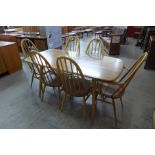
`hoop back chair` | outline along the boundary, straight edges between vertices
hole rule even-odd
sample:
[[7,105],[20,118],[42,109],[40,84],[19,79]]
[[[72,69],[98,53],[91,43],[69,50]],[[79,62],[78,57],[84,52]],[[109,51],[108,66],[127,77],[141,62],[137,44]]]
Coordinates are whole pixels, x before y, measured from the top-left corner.
[[[115,99],[120,98],[120,100],[123,108],[123,106],[122,97],[124,93],[126,88],[138,70],[142,65],[146,59],[148,54],[146,52],[140,56],[132,66],[122,77],[118,82],[110,83],[106,83],[101,81],[97,81],[97,83],[96,96],[95,96],[97,100],[97,96],[99,95],[102,97],[99,100],[112,104],[113,108],[114,115],[115,119],[115,123],[117,124],[116,111],[115,103]],[[112,102],[110,102],[105,99],[110,98],[112,99]]]
[[[33,42],[29,39],[22,39],[21,44],[22,51],[24,55],[25,58],[29,57],[32,50],[39,51]],[[39,79],[40,77],[39,78],[39,73],[35,69],[33,65],[34,64],[28,63],[27,63],[32,74],[31,83],[31,88],[33,83],[34,78]]]
[[40,87],[39,91],[40,90],[39,94],[42,100],[43,100],[44,95],[46,86],[56,88],[57,86],[58,90],[57,92],[58,98],[58,105],[59,103],[60,93],[60,89],[61,83],[59,78],[55,71],[51,66],[47,60],[39,53],[35,51],[32,51],[30,54],[30,56],[32,60],[33,64],[39,73],[40,75]]
[[73,57],[81,55],[80,54],[80,39],[76,36],[69,36],[68,40],[67,40],[65,49],[66,53],[68,53],[70,57]]
[[98,38],[95,38],[91,40],[88,45],[86,49],[86,54],[94,58],[103,58],[104,54],[104,49],[105,51],[104,46],[102,40]]
[[67,95],[79,97],[83,97],[83,115],[86,116],[86,101],[90,94],[91,88],[91,87],[88,81],[85,79],[83,74],[80,68],[76,62],[72,59],[67,57],[59,57],[57,60],[57,68],[63,87],[63,91],[64,89],[65,94],[62,101],[61,106],[61,112],[63,109],[65,100]]

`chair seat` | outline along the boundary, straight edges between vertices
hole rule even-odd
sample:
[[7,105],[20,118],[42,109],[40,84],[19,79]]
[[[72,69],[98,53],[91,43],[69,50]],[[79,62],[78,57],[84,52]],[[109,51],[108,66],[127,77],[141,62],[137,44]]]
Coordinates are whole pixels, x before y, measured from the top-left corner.
[[[91,87],[91,82],[85,79],[84,78],[84,82],[82,78],[81,81],[74,79],[74,81],[73,83],[73,79],[69,79],[71,80],[67,80],[68,85],[64,87],[64,91],[68,94],[72,96],[80,97],[88,95],[88,94],[91,90],[92,86]],[[85,87],[83,86],[83,82],[85,83]],[[70,89],[68,88],[71,87]],[[75,84],[76,82],[76,86]],[[80,90],[79,88],[80,86]]]
[[48,85],[50,87],[60,87],[62,83],[61,84],[60,78],[56,77],[55,79],[51,79],[49,76],[49,83],[46,83],[46,85]]
[[[120,85],[106,84],[107,83],[102,84],[104,83],[100,84],[100,82],[97,86],[97,93],[100,94],[101,94],[106,97],[111,98],[112,98],[112,94],[120,87]],[[117,92],[114,97],[113,95],[113,97],[115,98],[119,98],[125,93],[121,91],[122,92],[118,91]]]
[[60,78],[56,77],[58,78],[56,78],[53,80],[52,81],[50,85],[50,86],[55,87],[60,87],[62,83],[61,84]]

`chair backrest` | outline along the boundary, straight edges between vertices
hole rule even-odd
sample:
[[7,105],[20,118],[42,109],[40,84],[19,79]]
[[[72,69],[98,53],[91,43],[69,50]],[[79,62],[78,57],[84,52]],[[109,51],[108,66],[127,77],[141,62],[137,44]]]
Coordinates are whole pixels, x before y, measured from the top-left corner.
[[[125,90],[125,89],[128,85],[138,70],[142,65],[146,59],[148,54],[146,51],[145,53],[143,53],[131,67],[124,75],[119,81],[120,85],[119,89],[116,91],[120,91],[121,92]],[[114,95],[116,93],[115,91]]]
[[33,42],[29,39],[22,39],[21,44],[22,51],[24,55],[25,59],[26,58],[30,55],[30,53],[32,50],[39,51]]
[[80,54],[80,39],[76,36],[70,36],[67,41],[66,44],[65,50],[68,54],[69,52],[69,56],[73,57],[77,55],[78,57]]
[[47,85],[51,85],[52,81],[52,80],[56,79],[57,75],[55,71],[51,66],[47,60],[38,52],[36,51],[32,51],[30,54],[31,60],[32,58],[33,66],[36,68],[40,75],[40,78],[41,82],[47,84]]
[[84,76],[80,68],[76,62],[72,59],[67,57],[60,57],[58,58],[57,59],[57,70],[58,72],[62,83],[65,91],[69,92],[73,92],[74,90],[74,93],[79,92],[86,88],[86,85],[84,80]]
[[86,49],[86,54],[92,57],[97,58],[102,58],[104,55],[104,49],[105,51],[104,46],[102,40],[98,38],[95,38],[91,40],[88,45]]

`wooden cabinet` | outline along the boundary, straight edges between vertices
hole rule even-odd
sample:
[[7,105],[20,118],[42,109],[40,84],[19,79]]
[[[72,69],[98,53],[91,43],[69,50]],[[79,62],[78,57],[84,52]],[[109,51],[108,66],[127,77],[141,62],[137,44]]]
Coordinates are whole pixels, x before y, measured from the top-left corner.
[[5,72],[12,73],[17,71],[21,69],[22,69],[22,64],[18,50],[17,44],[14,42],[12,42],[0,41],[0,74],[5,73]]
[[14,32],[12,33],[4,33],[0,34],[0,41],[16,42],[18,47],[18,49],[21,53],[22,52],[21,47],[21,40],[27,38],[31,40],[32,40],[38,49],[42,51],[43,50],[44,50],[48,49],[47,44],[47,38],[45,36],[37,35],[29,34],[25,35],[27,34],[24,35],[20,33],[16,32],[14,34]]
[[21,49],[21,41],[22,39],[26,39],[26,38],[31,40],[36,46],[40,51],[48,49],[47,45],[47,41],[46,37],[38,35],[21,35],[16,37],[17,39],[17,43],[19,48]]
[[62,34],[65,34],[69,32],[69,30],[68,26],[62,26]]
[[[0,41],[14,42],[18,43],[17,42],[17,36],[20,34],[16,33],[1,33],[0,36]],[[17,45],[19,49],[17,50],[20,51],[21,51],[20,45],[19,47],[18,44]]]
[[34,41],[33,39],[34,43],[38,49],[42,51],[48,49],[47,44],[47,40],[45,39],[34,39]]
[[149,40],[151,35],[155,35],[155,27],[147,27],[145,36],[144,41],[144,52],[147,51],[148,51],[149,45],[148,47],[149,43]]
[[3,58],[0,56],[0,74],[7,72],[7,69],[4,62]]
[[14,35],[2,33],[1,35],[0,33],[0,41],[7,41],[10,42],[8,41],[12,42],[16,42],[16,35]]
[[148,55],[144,68],[147,69],[155,69],[155,36],[150,36],[149,44],[148,49]]

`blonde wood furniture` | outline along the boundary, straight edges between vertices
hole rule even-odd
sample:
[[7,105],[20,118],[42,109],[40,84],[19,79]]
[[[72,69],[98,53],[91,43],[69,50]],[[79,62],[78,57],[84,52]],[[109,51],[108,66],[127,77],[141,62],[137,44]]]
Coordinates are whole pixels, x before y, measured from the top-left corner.
[[79,56],[80,54],[80,39],[76,36],[70,36],[67,41],[66,43],[65,50],[67,54],[68,52],[69,56],[74,57],[75,56]]
[[38,51],[39,51],[33,42],[29,39],[23,39],[21,42],[22,53],[23,52],[25,58],[29,56],[31,51],[33,50]]
[[[29,57],[32,50],[39,51],[33,42],[29,39],[23,39],[21,42],[21,48],[25,58]],[[31,83],[31,88],[33,83],[34,77],[36,79],[40,79],[40,77],[39,73],[34,67],[32,63],[27,63],[32,74]]]
[[58,57],[57,62],[57,70],[60,76],[61,81],[63,85],[63,89],[65,93],[61,105],[61,110],[63,110],[64,103],[67,95],[79,97],[83,97],[83,116],[86,117],[86,97],[89,96],[89,95],[91,91],[91,84],[85,78],[79,66],[73,59],[66,57],[65,57],[61,56],[63,57]]
[[0,41],[0,65],[1,63],[0,68],[0,74],[5,72],[12,73],[18,71],[18,70],[22,69],[22,64],[19,54],[17,44],[14,42],[12,42]]
[[[124,64],[122,60],[117,58],[115,58],[108,56],[104,56],[103,59],[94,59],[85,55],[82,56],[73,58],[78,64],[80,67],[82,71],[85,76],[93,78],[111,82],[115,81],[120,75],[123,70]],[[51,66],[55,69],[57,69],[56,65],[56,61],[58,57],[63,56],[68,56],[64,50],[56,49],[47,49],[49,50],[42,51],[41,54],[47,59]],[[32,63],[32,62],[29,56],[28,58],[25,59],[25,61]]]
[[[116,104],[115,99],[120,99],[123,108],[122,96],[124,95],[125,91],[126,88],[138,70],[142,65],[146,59],[148,54],[149,53],[145,52],[139,57],[129,70],[124,74],[120,80],[112,83],[106,83],[102,81],[96,81],[96,87],[95,100],[96,100],[98,95],[102,96],[101,97],[100,100],[104,102],[112,104],[113,108],[113,109],[114,116],[115,120],[116,125],[117,123],[116,107],[115,104]],[[113,101],[112,102],[108,101],[107,98],[109,98]]]
[[94,58],[103,58],[105,49],[104,50],[104,46],[102,40],[98,38],[94,38],[96,39],[92,39],[89,43],[86,49],[86,54]]
[[[117,58],[110,57],[108,56],[104,56],[103,59],[93,59],[93,58],[86,55],[82,55],[79,57],[74,57],[73,60],[78,64],[82,71],[84,75],[85,76],[86,76],[93,79],[93,92],[92,111],[92,116],[96,115],[95,114],[95,98],[94,94],[96,93],[96,80],[102,80],[108,82],[113,82],[119,77],[123,70],[124,66],[124,65],[123,61]],[[54,49],[50,49],[48,50],[42,51],[41,53],[47,60],[54,69],[57,70],[56,62],[57,58],[61,56],[65,56],[68,57],[64,50]],[[24,60],[32,64],[32,62],[29,56],[28,58],[27,58]]]
[[58,89],[57,93],[58,97],[58,104],[59,106],[60,90],[61,83],[59,77],[55,71],[51,66],[44,56],[43,56],[39,53],[36,51],[32,51],[30,54],[31,59],[33,63],[33,65],[37,70],[40,76],[40,82],[39,95],[43,101],[45,90],[45,89],[48,85],[48,87],[53,87],[53,88],[57,87]]

